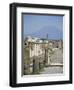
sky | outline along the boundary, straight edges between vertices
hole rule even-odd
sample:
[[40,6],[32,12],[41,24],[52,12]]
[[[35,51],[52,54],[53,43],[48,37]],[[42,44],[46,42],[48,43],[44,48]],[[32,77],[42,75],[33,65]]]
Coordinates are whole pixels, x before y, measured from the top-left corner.
[[29,36],[42,38],[46,38],[47,33],[48,34],[48,38],[51,39],[62,39],[63,37],[63,16],[53,15],[43,15],[29,14],[23,14],[23,33],[24,37]]

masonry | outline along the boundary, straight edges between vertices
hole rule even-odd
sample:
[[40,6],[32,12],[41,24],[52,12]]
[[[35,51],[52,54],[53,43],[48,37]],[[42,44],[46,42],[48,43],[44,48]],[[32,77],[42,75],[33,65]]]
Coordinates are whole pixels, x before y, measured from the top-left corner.
[[[60,49],[64,48],[63,47],[63,43],[62,45],[63,42],[60,40],[56,41],[52,41],[51,39],[51,41],[46,39],[41,39],[34,37],[36,38],[28,37],[24,40],[24,67],[23,74],[25,75],[40,74],[40,72],[44,70],[45,67],[48,67],[52,65],[58,65],[62,66],[63,65],[63,61],[61,59],[61,63],[59,60],[57,63],[57,58],[55,61],[52,57],[53,54],[55,58],[54,51],[59,48]],[[53,63],[54,64],[51,63],[52,61]]]

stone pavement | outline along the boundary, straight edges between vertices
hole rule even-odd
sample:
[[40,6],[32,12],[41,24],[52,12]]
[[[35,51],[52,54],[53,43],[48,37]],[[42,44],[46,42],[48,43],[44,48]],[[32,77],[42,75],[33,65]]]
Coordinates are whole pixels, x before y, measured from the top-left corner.
[[63,54],[61,49],[57,49],[57,51],[56,49],[54,53],[51,57],[51,65],[53,63],[55,65],[47,67],[46,68],[45,66],[44,71],[40,72],[42,74],[52,74],[63,73],[63,66],[59,66],[61,65],[57,66],[56,67],[55,63],[63,64]]
[[55,67],[49,67],[43,68],[45,69],[41,72],[39,73],[42,74],[52,74],[63,73],[63,67],[53,66]]

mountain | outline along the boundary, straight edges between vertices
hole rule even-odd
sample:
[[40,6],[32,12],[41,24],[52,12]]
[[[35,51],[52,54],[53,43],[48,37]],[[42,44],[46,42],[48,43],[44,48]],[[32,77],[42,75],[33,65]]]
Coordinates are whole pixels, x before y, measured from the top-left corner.
[[46,26],[48,27],[44,27],[37,31],[33,33],[30,33],[26,36],[29,36],[41,38],[46,38],[47,34],[48,35],[48,39],[59,40],[59,39],[63,39],[63,30],[59,30],[59,29],[53,26]]

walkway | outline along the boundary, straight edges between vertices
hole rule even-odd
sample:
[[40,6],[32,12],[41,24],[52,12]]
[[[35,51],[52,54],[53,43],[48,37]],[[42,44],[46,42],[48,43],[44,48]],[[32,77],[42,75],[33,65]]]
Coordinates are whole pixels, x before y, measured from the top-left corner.
[[[57,49],[51,57],[51,63],[53,66],[47,67],[45,67],[43,71],[39,73],[44,74],[50,74],[63,73],[63,66],[61,66],[63,63],[63,55],[62,51],[63,50]],[[59,64],[59,66],[54,66],[56,64],[56,65]]]

